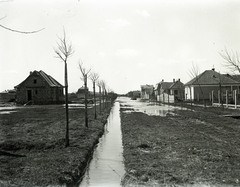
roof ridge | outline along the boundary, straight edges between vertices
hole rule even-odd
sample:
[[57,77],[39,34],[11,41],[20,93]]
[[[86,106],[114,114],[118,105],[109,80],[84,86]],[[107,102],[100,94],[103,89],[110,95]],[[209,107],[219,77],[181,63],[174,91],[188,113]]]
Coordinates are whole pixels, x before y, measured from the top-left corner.
[[55,87],[62,87],[62,85],[52,77],[44,72],[45,71],[40,70],[39,73],[44,80],[50,85],[48,86]]

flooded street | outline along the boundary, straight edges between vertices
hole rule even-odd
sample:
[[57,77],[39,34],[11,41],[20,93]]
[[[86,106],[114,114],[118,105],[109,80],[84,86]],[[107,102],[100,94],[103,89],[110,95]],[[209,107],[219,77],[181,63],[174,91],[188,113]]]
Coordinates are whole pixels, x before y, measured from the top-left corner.
[[[139,100],[131,100],[130,98],[126,97],[122,97],[121,96],[120,101],[121,108],[128,108],[132,109],[132,112],[139,112],[145,113],[149,115],[165,116],[168,115],[175,115],[174,111],[177,110],[186,110],[187,108],[182,107],[178,107],[165,104],[157,104],[154,102],[143,102],[138,99]],[[129,110],[125,112],[131,112],[130,110]]]
[[79,187],[92,187],[90,186],[99,187],[107,186],[116,187],[121,186],[121,178],[124,176],[125,172],[122,153],[123,153],[122,138],[120,118],[120,111],[119,113],[120,107],[118,100],[114,105],[108,118],[107,124],[106,125],[104,134],[100,140],[98,145],[94,152],[93,157],[87,169],[84,177]]

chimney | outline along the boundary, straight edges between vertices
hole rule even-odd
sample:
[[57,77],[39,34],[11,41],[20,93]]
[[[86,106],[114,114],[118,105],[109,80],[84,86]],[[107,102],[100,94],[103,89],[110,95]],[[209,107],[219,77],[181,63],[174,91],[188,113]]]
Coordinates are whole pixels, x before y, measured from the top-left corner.
[[164,82],[164,79],[162,79],[162,82]]
[[215,68],[212,68],[212,71],[215,71]]
[[175,79],[173,79],[173,83],[175,83]]
[[180,83],[180,78],[178,80]]

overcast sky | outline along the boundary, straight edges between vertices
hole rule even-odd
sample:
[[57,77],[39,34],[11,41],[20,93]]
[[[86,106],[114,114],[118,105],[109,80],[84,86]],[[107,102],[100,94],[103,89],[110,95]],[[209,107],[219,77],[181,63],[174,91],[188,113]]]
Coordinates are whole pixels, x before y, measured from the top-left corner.
[[6,17],[0,21],[0,25],[22,31],[31,31],[46,28],[40,32],[33,34],[22,34],[9,31],[0,27],[0,91],[11,89],[20,83],[28,76],[30,71],[42,70],[64,84],[64,64],[56,56],[53,48],[57,46],[58,36],[63,37],[63,27],[76,52],[68,59],[69,92],[74,92],[83,85],[77,61],[82,60],[86,68],[92,67],[92,71],[99,73],[101,79],[105,81],[109,87],[117,93],[126,93],[131,90],[140,90],[140,85],[149,84],[154,85],[162,80],[169,81],[180,78],[183,83],[188,82],[191,78],[188,73],[193,63],[198,65],[201,72],[214,67],[218,72],[226,73],[227,69],[222,65],[223,59],[218,53],[226,47],[230,51],[240,51],[240,1],[235,0],[197,1],[143,0],[60,0],[51,1],[35,0],[15,0],[7,2],[0,0],[0,18]]

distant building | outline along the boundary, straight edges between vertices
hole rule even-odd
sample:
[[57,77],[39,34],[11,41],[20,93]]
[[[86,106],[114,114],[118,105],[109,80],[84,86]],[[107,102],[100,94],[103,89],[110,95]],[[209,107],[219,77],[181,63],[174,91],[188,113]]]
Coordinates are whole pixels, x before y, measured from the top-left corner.
[[127,96],[132,98],[130,99],[136,100],[136,99],[141,97],[141,92],[138,90],[134,90],[136,91],[131,91],[127,93]]
[[156,100],[165,103],[173,103],[177,100],[183,100],[184,98],[184,84],[179,80],[181,79],[176,80],[174,78],[172,82],[166,82],[163,80],[160,82],[156,84],[155,94],[156,98]]
[[[80,99],[85,99],[85,87],[83,86],[80,88],[79,88],[76,94],[77,94],[77,98]],[[89,96],[88,87],[87,89],[88,94]]]
[[15,86],[16,92],[16,103],[19,104],[24,104],[28,103],[35,104],[54,104],[63,103],[64,101],[63,89],[64,87],[57,81],[52,77],[51,76],[46,74],[44,71],[40,70],[41,71],[36,71],[30,72],[29,76],[22,82],[19,85]]
[[184,94],[184,85],[180,80],[179,78],[176,82],[174,78],[173,80],[173,84],[169,87],[170,93],[170,95],[174,95],[174,99],[177,100],[184,100],[185,95]]
[[141,85],[141,99],[152,99],[154,95],[154,86],[152,85]]
[[16,96],[16,90],[6,90],[2,92],[0,92],[0,103],[13,102],[15,102]]

